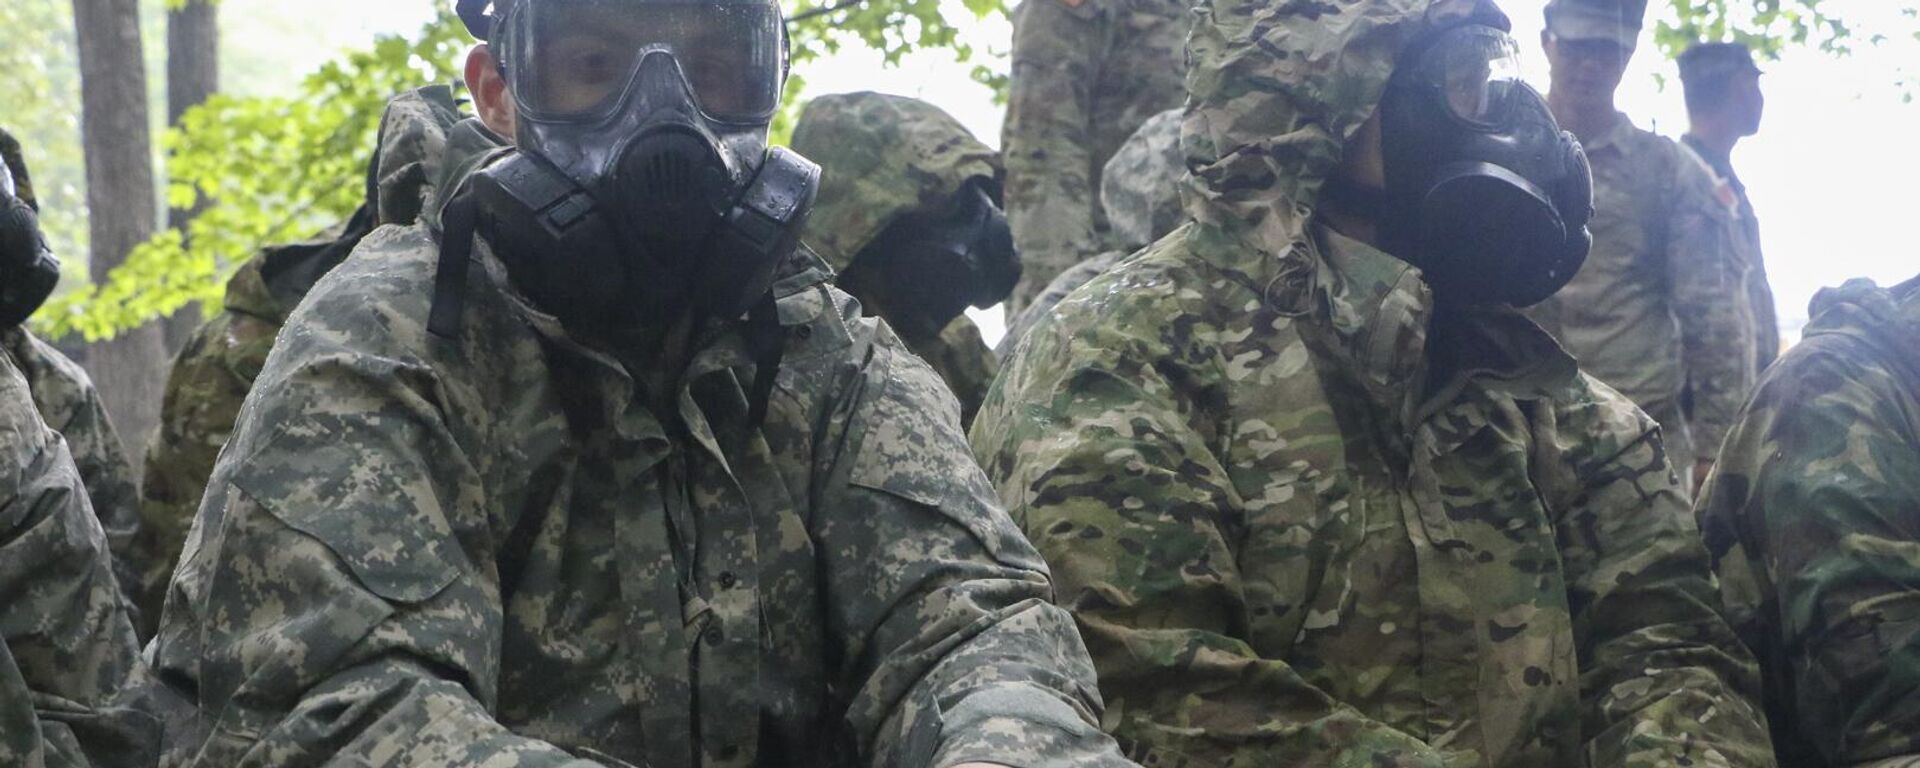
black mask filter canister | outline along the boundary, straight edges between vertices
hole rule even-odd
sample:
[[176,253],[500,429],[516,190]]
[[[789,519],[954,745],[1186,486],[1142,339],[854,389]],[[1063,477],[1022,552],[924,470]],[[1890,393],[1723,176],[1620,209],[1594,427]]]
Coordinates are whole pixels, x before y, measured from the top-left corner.
[[818,183],[819,167],[790,151],[767,147],[767,133],[785,74],[785,42],[778,9],[768,1],[670,2],[663,0],[517,0],[501,17],[468,18],[470,29],[487,35],[516,101],[517,150],[473,173],[445,216],[450,233],[465,215],[504,261],[514,282],[536,306],[576,328],[622,327],[687,312],[716,317],[736,317],[763,300],[778,268],[795,250]]
[[1438,301],[1462,305],[1506,304],[1522,308],[1546,300],[1575,277],[1592,243],[1586,226],[1593,214],[1591,171],[1576,139],[1560,129],[1540,95],[1519,79],[1513,38],[1497,27],[1471,23],[1444,29],[1413,46],[1396,69],[1380,104],[1388,215],[1381,217],[1390,249],[1420,268]]
[[60,272],[59,262],[48,247],[34,211],[27,203],[16,197],[13,176],[4,159],[0,159],[0,328],[12,328],[26,321],[50,296],[57,284]]

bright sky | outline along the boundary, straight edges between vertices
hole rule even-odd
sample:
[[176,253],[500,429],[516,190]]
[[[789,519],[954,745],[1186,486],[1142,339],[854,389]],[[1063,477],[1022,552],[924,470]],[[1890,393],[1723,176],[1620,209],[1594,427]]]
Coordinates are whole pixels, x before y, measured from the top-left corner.
[[[1791,50],[1781,61],[1763,64],[1768,110],[1761,134],[1740,144],[1733,157],[1759,213],[1768,265],[1786,338],[1796,339],[1813,292],[1855,276],[1871,277],[1885,286],[1920,273],[1914,233],[1905,227],[1920,218],[1914,204],[1920,168],[1914,137],[1920,137],[1920,104],[1909,103],[1898,81],[1920,50],[1902,31],[1913,29],[1895,4],[1869,0],[1827,0],[1826,9],[1851,20],[1862,38],[1880,32],[1904,42],[1861,49],[1848,58],[1835,58],[1810,50]],[[998,146],[1002,111],[986,88],[968,78],[969,67],[941,54],[914,55],[893,70],[882,67],[877,53],[849,48],[806,66],[807,90],[799,98],[846,91],[873,90],[923,98],[948,110],[989,145]],[[1685,114],[1675,68],[1644,41],[1616,101],[1641,126],[1675,138],[1685,131]],[[376,31],[414,29],[426,18],[432,0],[339,0],[325,11],[335,18],[360,19],[357,30],[338,30],[342,45]],[[1514,21],[1528,78],[1544,91],[1547,66],[1537,44],[1544,0],[1499,0]],[[988,63],[1004,70],[1010,29],[1005,19],[993,18],[963,29],[964,38],[989,55]],[[226,0],[225,13],[284,11],[284,0]],[[975,313],[990,344],[1004,332],[998,309]],[[1669,84],[1663,91],[1656,78],[1663,74]]]

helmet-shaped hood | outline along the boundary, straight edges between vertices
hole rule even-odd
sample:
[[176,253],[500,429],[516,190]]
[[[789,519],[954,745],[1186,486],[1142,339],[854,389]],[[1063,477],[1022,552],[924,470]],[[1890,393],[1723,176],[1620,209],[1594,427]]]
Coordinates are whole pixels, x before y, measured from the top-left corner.
[[818,97],[807,104],[792,134],[792,149],[822,165],[822,180],[804,239],[836,270],[846,270],[858,253],[899,216],[918,211],[935,209],[949,201],[969,179],[999,180],[1003,173],[999,155],[979,141],[950,115],[929,103],[911,98],[866,92]]
[[1476,0],[1360,0],[1356,2],[1213,0],[1201,3],[1189,45],[1188,106],[1181,136],[1190,176],[1184,187],[1187,213],[1203,223],[1229,228],[1250,227],[1255,240],[1274,247],[1301,240],[1325,182],[1341,163],[1345,144],[1375,112],[1402,49],[1428,29],[1430,16],[1466,15]]

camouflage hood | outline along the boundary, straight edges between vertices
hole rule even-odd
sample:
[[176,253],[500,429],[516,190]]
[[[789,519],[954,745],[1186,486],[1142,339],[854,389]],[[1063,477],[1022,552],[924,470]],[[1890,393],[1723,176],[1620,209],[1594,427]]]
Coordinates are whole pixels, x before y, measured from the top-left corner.
[[1887,359],[1906,366],[1912,380],[1920,381],[1920,276],[1897,286],[1885,289],[1864,278],[1851,279],[1840,287],[1821,289],[1810,303],[1809,315],[1812,319],[1803,334],[1807,340],[1822,335],[1842,335],[1851,337],[1882,351]]
[[1306,239],[1306,228],[1324,183],[1341,162],[1343,146],[1374,113],[1400,51],[1426,28],[1430,8],[1457,4],[1461,0],[1284,0],[1211,0],[1197,4],[1198,15],[1189,46],[1188,104],[1182,135],[1187,167],[1193,173],[1184,186],[1186,211],[1199,222],[1235,232],[1250,227],[1241,237],[1258,250],[1276,254]]
[[243,266],[228,283],[225,308],[280,324],[319,279],[345,259],[372,228],[389,224],[411,224],[435,206],[449,166],[498,146],[500,142],[471,118],[463,118],[451,87],[435,85],[404,92],[390,99],[379,130],[377,145],[366,174],[366,197],[361,207],[348,219],[305,241],[269,246]]
[[1179,182],[1186,170],[1180,139],[1184,110],[1177,107],[1149,118],[1116,152],[1104,167],[1101,179],[1101,203],[1109,221],[1116,248],[1131,252],[1157,240],[1176,228],[1186,219],[1179,195]]
[[1000,179],[1003,173],[999,155],[972,136],[957,120],[933,105],[911,98],[866,92],[818,97],[807,104],[797,123],[790,143],[794,150],[823,166],[822,180],[805,239],[835,270],[844,270],[859,252],[899,216],[946,202],[971,178]]

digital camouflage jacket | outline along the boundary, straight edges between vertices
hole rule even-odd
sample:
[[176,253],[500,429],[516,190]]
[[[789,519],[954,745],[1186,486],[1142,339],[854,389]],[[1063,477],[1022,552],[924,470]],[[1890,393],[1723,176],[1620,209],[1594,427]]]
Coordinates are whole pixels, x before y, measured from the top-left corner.
[[945,766],[971,759],[1030,766],[1125,766],[1099,722],[1093,672],[1067,614],[1052,605],[1045,565],[1003,513],[966,449],[953,403],[928,367],[827,282],[828,271],[809,256],[775,288],[787,346],[763,426],[748,424],[751,350],[737,322],[706,329],[681,386],[653,393],[607,352],[577,340],[506,287],[503,265],[480,243],[457,338],[432,336],[426,328],[439,249],[427,228],[382,227],[318,284],[289,319],[254,386],[191,531],[154,653],[160,675],[197,699],[201,719],[170,762],[189,765],[789,766]]
[[217,457],[286,317],[320,278],[341,261],[376,223],[409,223],[419,218],[435,195],[435,182],[451,139],[454,154],[473,154],[495,145],[490,138],[470,126],[464,130],[451,128],[461,119],[450,88],[438,85],[399,95],[388,107],[370,174],[367,202],[353,218],[309,241],[269,247],[248,261],[229,279],[221,312],[197,329],[174,359],[163,400],[160,427],[146,454],[143,552],[153,553],[138,583],[145,635],[157,625],[165,590]]
[[154,719],[119,706],[116,696],[139,666],[133,632],[116,586],[107,541],[62,438],[41,420],[28,389],[29,385],[7,351],[0,351],[0,596],[0,736],[0,765],[33,767],[150,766],[160,736]]
[[140,547],[140,499],[132,465],[91,380],[83,368],[22,326],[0,331],[0,343],[12,357],[24,377],[43,422],[62,435],[86,491],[91,508],[104,530],[111,553],[115,580],[129,601],[135,596],[139,577],[152,553]]
[[1920,282],[1919,277],[1888,291],[1861,279],[1816,295],[1803,339],[1766,373],[1732,429],[1699,505],[1703,532],[1714,557],[1731,620],[1763,664],[1768,714],[1784,766],[1908,766],[1920,764],[1920,568]]
[[1173,231],[1186,217],[1179,197],[1179,178],[1186,173],[1184,152],[1180,148],[1180,129],[1184,112],[1175,108],[1148,119],[1108,161],[1101,177],[1101,201],[1117,247],[1069,267],[1053,278],[1007,325],[1006,334],[995,351],[1004,357],[1020,339],[1063,298],[1120,260]]
[[1684,477],[1690,477],[1692,461],[1711,459],[1754,379],[1754,330],[1746,283],[1747,265],[1737,243],[1733,208],[1716,194],[1717,185],[1707,170],[1674,141],[1635,127],[1625,115],[1618,115],[1612,130],[1584,144],[1594,175],[1593,251],[1570,285],[1527,312],[1579,359],[1582,370],[1615,388],[1656,419]]
[[[946,205],[970,179],[982,178],[998,181],[1003,174],[998,154],[977,140],[951,116],[931,104],[911,98],[864,92],[819,97],[810,101],[794,125],[792,148],[823,167],[822,181],[804,240],[836,271],[844,272],[876,237],[901,216]],[[960,402],[963,426],[970,423],[998,369],[997,360],[970,318],[958,316],[936,335],[913,334],[891,314],[901,309],[888,297],[844,285],[869,313],[888,320],[909,348],[932,366]]]
[[1160,766],[1771,766],[1753,662],[1721,617],[1704,550],[1653,423],[1619,394],[1581,373],[1548,335],[1511,309],[1440,312],[1415,268],[1316,222],[1317,190],[1377,103],[1399,49],[1425,26],[1426,0],[1375,0],[1337,5],[1221,0],[1203,8],[1192,42],[1185,195],[1193,221],[1074,292],[1021,343],[983,407],[972,442],[1007,505],[1054,569],[1059,602],[1074,612],[1099,672],[1111,729],[1137,761]]

